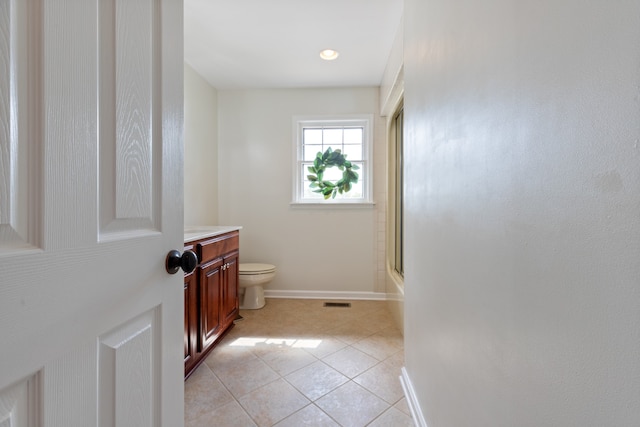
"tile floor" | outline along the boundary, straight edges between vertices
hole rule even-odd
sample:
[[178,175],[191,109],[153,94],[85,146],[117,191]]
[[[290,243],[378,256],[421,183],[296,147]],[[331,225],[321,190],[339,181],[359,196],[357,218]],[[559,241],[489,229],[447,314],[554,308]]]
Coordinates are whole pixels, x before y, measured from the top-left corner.
[[404,357],[403,339],[383,301],[351,301],[351,308],[324,307],[321,300],[268,299],[265,308],[258,310],[240,310],[243,317],[185,383],[185,427],[192,427],[276,427],[325,426],[361,427],[366,426],[393,427],[414,426],[399,380]]

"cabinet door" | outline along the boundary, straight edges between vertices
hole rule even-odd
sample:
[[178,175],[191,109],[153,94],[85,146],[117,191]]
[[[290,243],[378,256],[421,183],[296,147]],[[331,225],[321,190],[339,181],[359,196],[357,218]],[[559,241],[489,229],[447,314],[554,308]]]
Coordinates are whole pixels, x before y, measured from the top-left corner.
[[185,275],[184,282],[184,352],[185,374],[191,369],[196,362],[195,353],[197,351],[198,331],[198,313],[197,276],[194,272]]
[[221,332],[220,302],[222,298],[222,271],[223,259],[219,258],[199,267],[199,271],[200,323],[200,337],[198,351],[203,352],[208,346],[212,344]]
[[239,252],[235,251],[225,256],[224,261],[225,268],[224,273],[223,298],[222,302],[223,318],[223,323],[226,325],[231,324],[237,316],[239,303],[238,296],[238,280],[239,270],[238,260]]

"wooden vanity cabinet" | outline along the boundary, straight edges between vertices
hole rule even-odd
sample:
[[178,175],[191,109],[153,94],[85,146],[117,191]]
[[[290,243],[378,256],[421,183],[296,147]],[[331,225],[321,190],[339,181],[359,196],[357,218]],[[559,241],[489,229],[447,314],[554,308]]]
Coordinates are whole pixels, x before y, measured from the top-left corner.
[[239,287],[238,283],[239,277],[239,250],[226,255],[223,260],[224,267],[223,272],[223,284],[222,288],[223,292],[222,301],[222,313],[223,324],[233,324],[234,320],[237,318],[239,310]]
[[239,310],[238,285],[239,231],[235,231],[189,243],[184,247],[190,246],[198,256],[199,263],[195,271],[189,275],[185,275],[185,380],[204,359],[216,344],[233,326]]
[[184,275],[184,282],[184,352],[185,374],[189,373],[194,368],[196,360],[196,351],[198,339],[198,317],[197,302],[198,298],[197,293],[197,276],[195,271]]

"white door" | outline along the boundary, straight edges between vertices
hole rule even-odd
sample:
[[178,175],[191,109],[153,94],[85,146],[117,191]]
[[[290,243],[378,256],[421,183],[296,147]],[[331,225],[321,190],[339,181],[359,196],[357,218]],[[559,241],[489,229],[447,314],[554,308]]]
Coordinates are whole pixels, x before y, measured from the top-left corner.
[[183,37],[181,0],[0,0],[0,426],[86,427],[91,426],[183,426],[183,290],[181,274],[167,275],[164,264],[168,250],[182,248],[182,103]]

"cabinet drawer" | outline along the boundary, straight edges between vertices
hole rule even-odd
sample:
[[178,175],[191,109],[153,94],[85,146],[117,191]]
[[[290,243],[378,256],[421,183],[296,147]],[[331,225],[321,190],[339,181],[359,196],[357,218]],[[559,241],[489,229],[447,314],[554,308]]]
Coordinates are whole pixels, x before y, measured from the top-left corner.
[[239,249],[239,234],[237,231],[228,233],[214,237],[210,239],[198,242],[196,246],[196,252],[201,263],[207,262],[226,253]]

